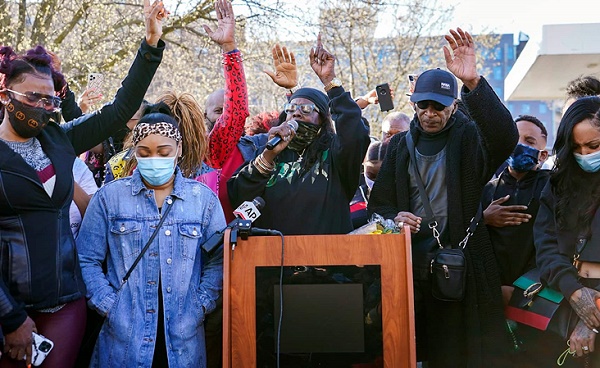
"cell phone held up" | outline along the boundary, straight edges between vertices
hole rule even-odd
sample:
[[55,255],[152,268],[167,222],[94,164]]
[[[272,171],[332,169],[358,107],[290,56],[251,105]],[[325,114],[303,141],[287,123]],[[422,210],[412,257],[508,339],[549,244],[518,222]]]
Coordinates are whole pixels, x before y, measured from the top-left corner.
[[385,83],[376,86],[376,92],[381,112],[382,111],[386,111],[393,110],[394,107],[391,94],[389,84]]
[[104,81],[104,75],[101,73],[90,73],[89,75],[88,73],[87,89],[89,89],[93,88],[96,90],[96,94],[99,94],[101,91],[102,85]]

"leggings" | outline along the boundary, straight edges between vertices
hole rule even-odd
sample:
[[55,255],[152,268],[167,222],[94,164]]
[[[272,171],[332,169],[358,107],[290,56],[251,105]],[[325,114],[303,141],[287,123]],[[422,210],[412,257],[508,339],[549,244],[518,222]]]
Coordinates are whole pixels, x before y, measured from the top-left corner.
[[[61,309],[54,313],[28,312],[29,316],[35,323],[38,333],[44,336],[53,342],[54,346],[40,367],[55,367],[70,368],[74,366],[83,336],[85,330],[86,316],[86,306],[85,297],[81,299],[68,303]],[[3,354],[0,360],[0,368],[21,368],[25,367],[25,360],[16,361],[12,359],[7,355]]]

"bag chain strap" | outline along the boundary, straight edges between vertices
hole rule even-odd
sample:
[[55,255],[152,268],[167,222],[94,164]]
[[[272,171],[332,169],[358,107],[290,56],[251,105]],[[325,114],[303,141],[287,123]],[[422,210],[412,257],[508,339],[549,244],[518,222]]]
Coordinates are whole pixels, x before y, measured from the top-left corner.
[[[414,172],[415,179],[424,208],[428,217],[433,220],[428,225],[432,232],[433,236],[436,240],[439,248],[444,249],[440,239],[440,233],[438,229],[438,223],[435,218],[428,196],[425,190],[423,182],[416,163],[414,142],[413,141],[409,130],[406,134],[406,142]],[[482,217],[483,212],[482,205],[480,204],[476,215],[471,220],[464,239],[459,242],[459,247],[464,250],[469,239],[474,233],[477,226]]]

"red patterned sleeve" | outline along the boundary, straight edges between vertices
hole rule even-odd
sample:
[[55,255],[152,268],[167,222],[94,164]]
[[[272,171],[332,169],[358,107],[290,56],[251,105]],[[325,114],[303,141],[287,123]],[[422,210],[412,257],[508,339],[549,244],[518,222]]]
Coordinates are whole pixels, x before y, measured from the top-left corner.
[[225,93],[223,111],[209,135],[209,165],[216,169],[222,168],[231,153],[235,148],[244,131],[245,120],[249,116],[247,87],[241,54],[238,49],[233,52],[223,54],[223,60],[225,80]]

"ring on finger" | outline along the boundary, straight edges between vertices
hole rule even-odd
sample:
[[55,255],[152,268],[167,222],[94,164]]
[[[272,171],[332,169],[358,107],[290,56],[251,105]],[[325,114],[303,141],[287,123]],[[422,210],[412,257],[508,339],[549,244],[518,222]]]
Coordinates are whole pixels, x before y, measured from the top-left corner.
[[584,352],[588,352],[589,351],[589,347],[587,346],[583,346],[582,349]]

